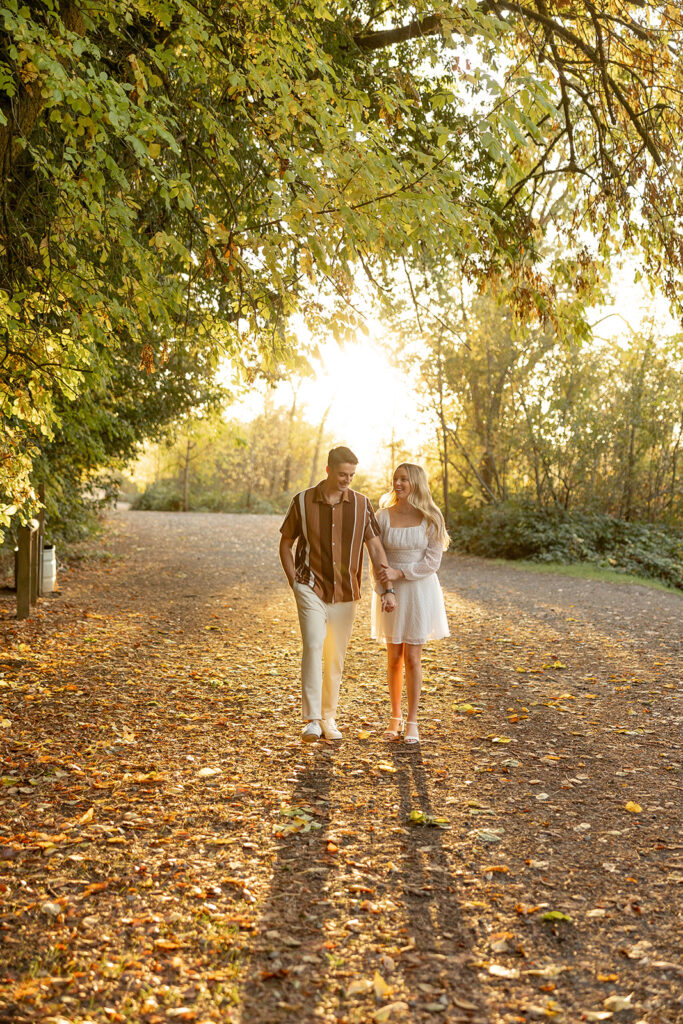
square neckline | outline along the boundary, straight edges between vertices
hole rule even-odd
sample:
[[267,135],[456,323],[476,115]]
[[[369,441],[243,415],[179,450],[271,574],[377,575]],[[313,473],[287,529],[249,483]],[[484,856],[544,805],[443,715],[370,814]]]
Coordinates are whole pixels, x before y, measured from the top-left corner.
[[387,508],[380,510],[386,512],[388,521],[388,525],[390,529],[417,529],[425,525],[425,517],[423,516],[420,523],[407,526],[394,526],[391,521],[390,510]]

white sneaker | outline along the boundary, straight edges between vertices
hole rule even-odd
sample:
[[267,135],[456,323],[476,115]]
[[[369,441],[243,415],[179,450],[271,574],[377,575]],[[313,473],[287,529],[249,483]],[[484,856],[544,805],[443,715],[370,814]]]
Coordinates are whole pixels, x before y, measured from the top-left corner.
[[321,722],[322,728],[322,732],[326,740],[341,740],[343,737],[336,724],[334,718],[330,718]]
[[302,733],[302,741],[309,743],[317,742],[320,738],[322,733],[320,722],[316,720],[312,720],[305,724]]

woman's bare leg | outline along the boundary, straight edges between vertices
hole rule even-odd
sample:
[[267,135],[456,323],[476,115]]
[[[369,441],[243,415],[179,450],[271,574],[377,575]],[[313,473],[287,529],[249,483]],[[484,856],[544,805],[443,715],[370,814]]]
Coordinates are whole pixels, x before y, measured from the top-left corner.
[[402,718],[401,705],[403,682],[404,656],[404,644],[387,643],[387,679],[392,711],[392,720],[387,731],[399,732],[399,722]]
[[[417,723],[417,719],[422,685],[422,671],[421,660],[423,645],[419,644],[404,644],[404,650],[405,672],[408,706],[407,723]],[[406,725],[406,738],[418,738],[417,724]]]

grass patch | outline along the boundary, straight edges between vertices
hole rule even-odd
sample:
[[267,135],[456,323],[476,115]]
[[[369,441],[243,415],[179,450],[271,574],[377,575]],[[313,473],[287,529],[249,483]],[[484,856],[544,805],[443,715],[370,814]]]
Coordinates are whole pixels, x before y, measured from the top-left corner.
[[512,560],[501,558],[485,560],[493,563],[534,573],[562,575],[582,579],[625,585],[636,585],[657,590],[680,594],[678,589],[656,580],[602,567],[589,563],[578,563],[568,564],[560,562],[541,563],[524,560]]

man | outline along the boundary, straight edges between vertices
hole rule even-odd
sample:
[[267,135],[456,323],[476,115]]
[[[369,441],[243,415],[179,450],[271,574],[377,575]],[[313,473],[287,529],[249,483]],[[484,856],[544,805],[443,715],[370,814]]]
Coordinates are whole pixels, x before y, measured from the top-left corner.
[[[296,601],[303,645],[301,668],[303,729],[302,740],[315,743],[323,734],[327,740],[340,740],[342,736],[335,721],[343,664],[360,595],[363,549],[366,544],[377,576],[387,561],[376,520],[369,499],[350,488],[358,460],[349,447],[339,446],[329,451],[326,480],[295,495],[281,528],[280,559]],[[396,601],[390,585],[383,593],[383,606],[392,611]],[[296,558],[292,551],[296,541]]]

